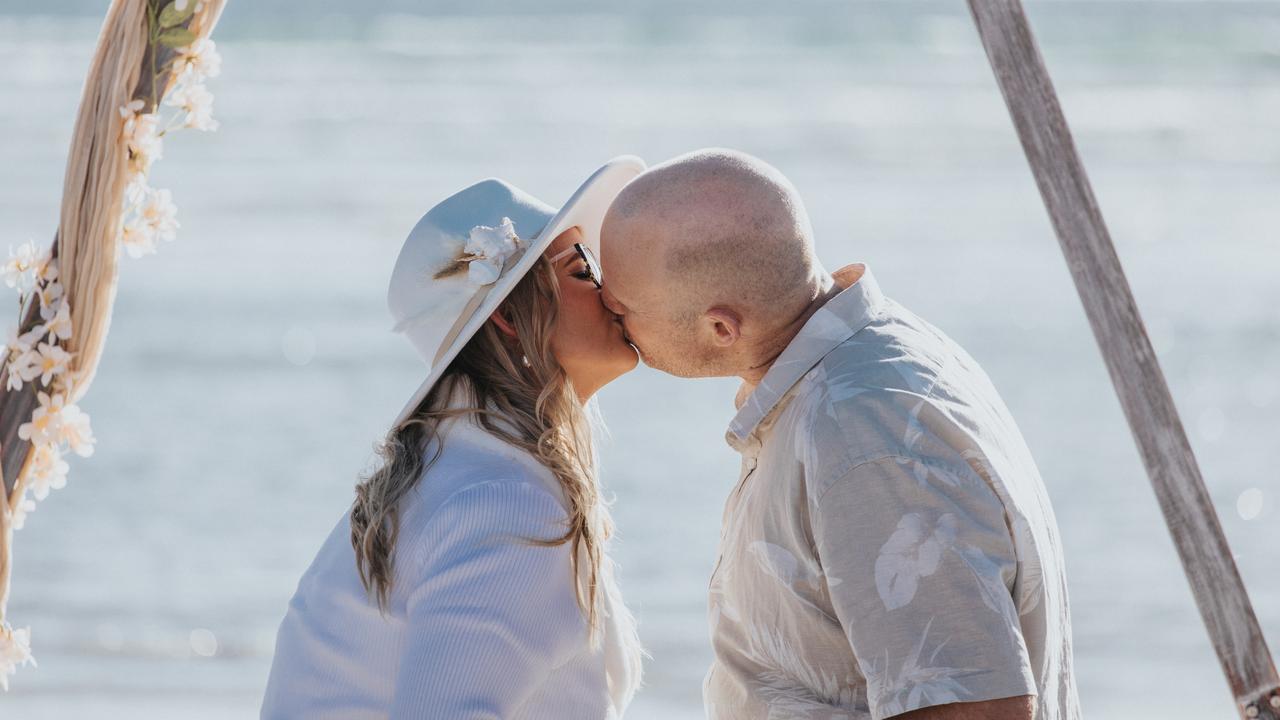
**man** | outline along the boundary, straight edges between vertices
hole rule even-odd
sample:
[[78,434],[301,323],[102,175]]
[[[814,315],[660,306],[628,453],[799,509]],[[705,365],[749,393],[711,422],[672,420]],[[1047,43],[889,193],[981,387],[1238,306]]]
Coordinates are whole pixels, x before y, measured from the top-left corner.
[[799,718],[811,720],[880,718],[1074,720],[1080,717],[1072,670],[1068,600],[1056,523],[1037,468],[1009,412],[977,363],[945,335],[885,296],[865,264],[827,273],[815,256],[810,223],[795,189],[775,168],[742,153],[706,149],[657,165],[631,182],[612,204],[602,229],[603,297],[648,365],[682,377],[737,376],[743,380],[727,441],[743,455],[741,478],[725,506],[719,559],[711,581],[709,614],[715,659],[703,685],[707,713],[712,719]]

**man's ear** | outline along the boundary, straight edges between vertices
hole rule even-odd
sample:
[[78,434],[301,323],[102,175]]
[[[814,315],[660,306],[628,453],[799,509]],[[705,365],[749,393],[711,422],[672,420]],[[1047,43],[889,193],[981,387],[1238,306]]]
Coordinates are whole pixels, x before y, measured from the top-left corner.
[[509,320],[502,315],[500,310],[496,310],[491,314],[490,319],[503,334],[511,338],[517,338],[517,333]]
[[741,325],[741,318],[735,311],[721,306],[716,306],[707,311],[703,316],[702,320],[710,328],[712,341],[715,346],[726,348],[731,346],[740,339]]

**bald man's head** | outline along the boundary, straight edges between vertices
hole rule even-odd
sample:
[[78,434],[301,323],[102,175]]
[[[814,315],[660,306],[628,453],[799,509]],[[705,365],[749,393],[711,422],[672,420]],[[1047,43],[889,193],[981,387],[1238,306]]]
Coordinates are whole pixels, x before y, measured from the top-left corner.
[[648,365],[682,376],[735,375],[755,363],[770,361],[787,341],[774,337],[812,303],[826,274],[815,257],[809,220],[796,190],[779,171],[758,159],[735,151],[712,149],[686,154],[649,169],[624,188],[607,213],[601,235],[606,302],[623,317],[628,333]]

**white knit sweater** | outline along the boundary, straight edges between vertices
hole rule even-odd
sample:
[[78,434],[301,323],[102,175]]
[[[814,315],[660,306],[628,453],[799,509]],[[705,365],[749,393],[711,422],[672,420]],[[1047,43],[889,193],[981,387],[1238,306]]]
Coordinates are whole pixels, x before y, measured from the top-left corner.
[[536,460],[464,418],[445,424],[442,453],[402,506],[388,613],[383,617],[360,583],[350,539],[349,514],[339,522],[300,581],[278,632],[275,655],[261,712],[263,720],[392,718],[601,720],[621,717],[640,680],[640,652],[633,621],[619,598],[607,558],[602,569],[605,610],[603,641],[594,649],[589,645],[586,622],[575,598],[568,543],[546,548],[523,540],[561,536],[567,514],[557,479]]

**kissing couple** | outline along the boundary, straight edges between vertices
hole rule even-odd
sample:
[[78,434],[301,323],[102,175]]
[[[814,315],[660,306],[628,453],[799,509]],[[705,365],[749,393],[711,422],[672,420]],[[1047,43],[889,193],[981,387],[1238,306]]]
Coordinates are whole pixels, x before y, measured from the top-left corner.
[[886,296],[866,263],[828,271],[817,258],[810,221],[795,187],[777,169],[745,153],[709,148],[648,168],[637,157],[618,157],[593,173],[558,210],[498,178],[477,182],[433,206],[409,233],[391,275],[387,301],[398,332],[407,337],[429,368],[379,447],[382,464],[357,484],[354,501],[300,580],[281,624],[261,715],[265,719],[603,720],[622,717],[641,682],[643,651],[608,556],[611,527],[592,444],[595,392],[643,362],[680,378],[737,376],[742,382],[725,439],[742,455],[739,483],[726,499],[718,561],[710,581],[708,611],[714,661],[703,683],[706,716],[715,720],[858,720],[897,717],[931,720],[1079,720],[1067,590],[1056,521],[1035,462],[1005,404],[978,363],[946,335]]

